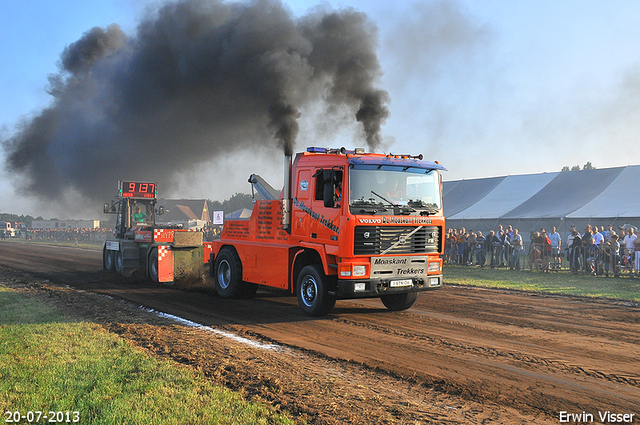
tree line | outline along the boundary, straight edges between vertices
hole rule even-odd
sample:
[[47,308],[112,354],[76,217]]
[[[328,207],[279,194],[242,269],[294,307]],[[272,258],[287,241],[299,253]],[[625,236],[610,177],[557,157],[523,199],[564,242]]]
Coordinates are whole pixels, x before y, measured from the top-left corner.
[[223,210],[225,215],[245,208],[249,209],[253,209],[253,196],[248,194],[237,192],[228,199],[222,202],[215,200],[207,199],[207,206],[210,212]]
[[28,227],[32,227],[32,220],[45,220],[40,216],[36,218],[29,215],[19,215],[7,213],[0,213],[0,221],[13,222],[24,223]]
[[589,160],[582,168],[578,165],[576,165],[570,168],[569,166],[564,166],[561,171],[563,172],[566,171],[575,171],[588,170],[592,170],[596,169],[596,166],[595,168]]

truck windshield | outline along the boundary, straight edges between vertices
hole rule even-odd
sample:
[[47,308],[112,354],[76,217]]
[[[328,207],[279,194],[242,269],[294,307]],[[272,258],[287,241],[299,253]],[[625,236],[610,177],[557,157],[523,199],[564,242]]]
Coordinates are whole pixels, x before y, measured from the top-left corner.
[[407,214],[434,214],[441,210],[441,198],[439,173],[434,170],[427,170],[415,167],[385,166],[351,166],[349,177],[349,203],[352,214]]

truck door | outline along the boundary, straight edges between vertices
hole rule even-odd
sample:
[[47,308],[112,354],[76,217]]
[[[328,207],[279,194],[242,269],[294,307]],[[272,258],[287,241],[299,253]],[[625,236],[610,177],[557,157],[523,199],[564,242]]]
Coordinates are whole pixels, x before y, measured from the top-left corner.
[[338,241],[341,206],[342,206],[341,187],[343,176],[342,170],[337,170],[317,168],[318,169],[299,169],[296,191],[297,195],[294,201],[294,218],[293,229],[294,235],[310,242],[316,242],[328,245],[337,245]]
[[306,212],[306,208],[310,208],[313,190],[313,183],[311,179],[311,169],[298,169],[297,176],[293,176],[296,185],[294,189],[292,215],[292,234],[297,237],[304,239],[309,238],[310,219]]

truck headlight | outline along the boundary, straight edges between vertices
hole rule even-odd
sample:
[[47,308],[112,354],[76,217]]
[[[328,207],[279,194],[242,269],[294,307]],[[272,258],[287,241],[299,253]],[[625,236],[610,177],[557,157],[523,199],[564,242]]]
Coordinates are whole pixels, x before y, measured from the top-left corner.
[[440,270],[440,266],[439,262],[429,262],[428,267],[428,271],[431,272],[436,272]]
[[366,272],[366,266],[364,265],[356,265],[354,266],[353,267],[353,276],[365,276]]

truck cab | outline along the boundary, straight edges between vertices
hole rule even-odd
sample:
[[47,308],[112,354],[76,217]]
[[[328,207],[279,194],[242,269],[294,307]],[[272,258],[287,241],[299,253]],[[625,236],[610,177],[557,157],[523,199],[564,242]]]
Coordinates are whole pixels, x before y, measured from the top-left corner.
[[405,294],[440,287],[442,265],[439,255],[444,248],[442,235],[444,230],[440,171],[445,168],[436,163],[421,161],[421,157],[387,155],[340,151],[333,152],[311,147],[305,154],[297,156],[293,166],[295,186],[293,190],[291,232],[301,243],[322,244],[325,252],[333,262],[328,262],[325,274],[337,276],[336,297],[343,298],[382,296],[384,301],[390,299],[386,295]]

